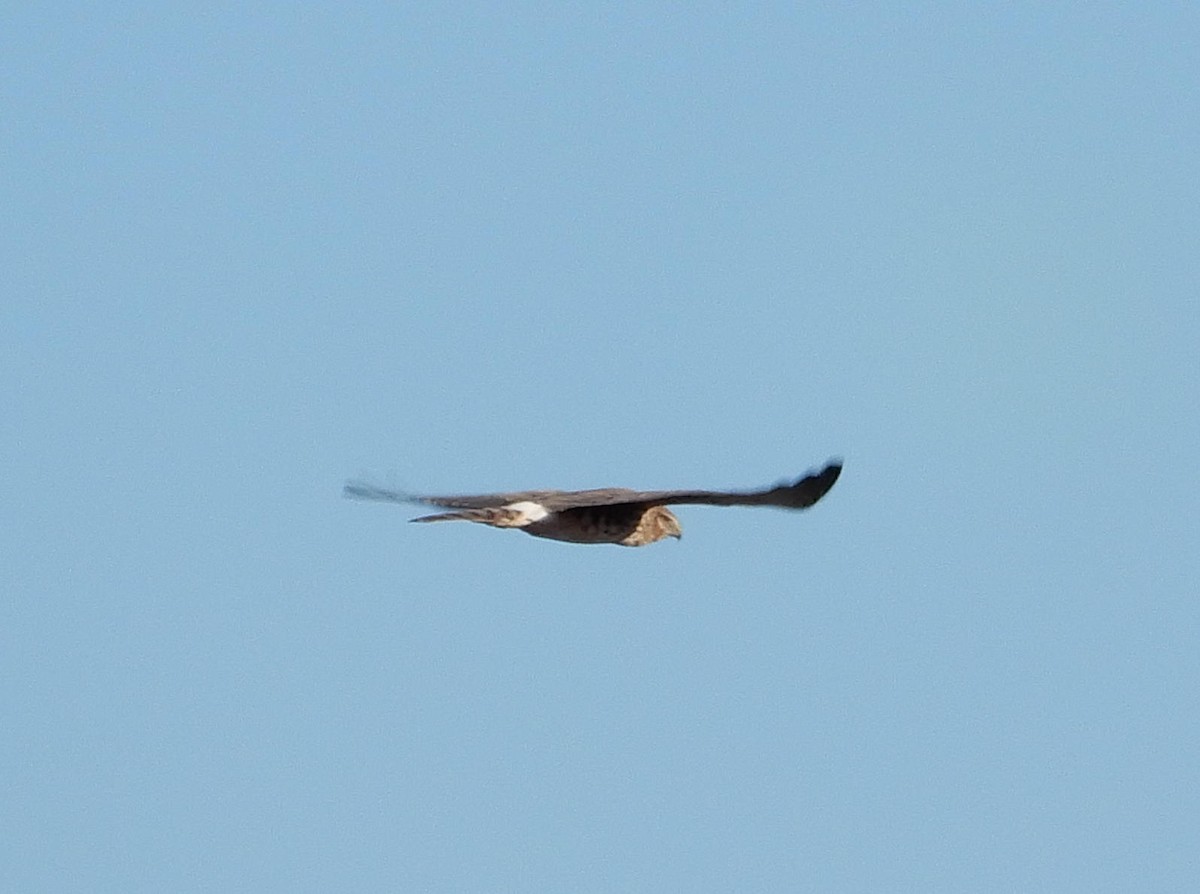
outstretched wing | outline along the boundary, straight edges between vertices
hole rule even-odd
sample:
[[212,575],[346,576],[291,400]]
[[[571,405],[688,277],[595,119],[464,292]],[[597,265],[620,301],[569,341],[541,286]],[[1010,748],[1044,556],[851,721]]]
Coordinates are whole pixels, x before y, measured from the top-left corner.
[[542,502],[546,499],[570,495],[560,491],[535,491],[472,495],[428,496],[386,489],[361,481],[350,481],[344,487],[343,493],[347,498],[402,503],[411,503],[458,509],[479,509],[500,507],[519,502]]
[[454,509],[478,509],[504,506],[519,502],[535,502],[551,512],[590,506],[606,506],[631,503],[648,505],[683,504],[702,504],[726,506],[771,506],[795,509],[809,508],[830,490],[840,474],[842,466],[840,461],[831,461],[819,472],[814,471],[794,482],[785,482],[768,489],[746,492],[683,490],[661,491],[637,491],[620,488],[611,488],[577,491],[546,490],[479,495],[428,496],[388,490],[362,482],[348,482],[343,493],[350,498],[406,503],[418,503]]
[[821,471],[812,471],[794,482],[782,482],[773,487],[756,491],[707,491],[699,490],[643,491],[617,490],[562,493],[552,498],[550,502],[541,501],[547,509],[556,510],[578,506],[609,505],[620,503],[639,503],[647,505],[686,504],[702,504],[724,506],[769,506],[793,509],[804,509],[812,506],[830,490],[841,473],[842,465],[840,461],[830,461]]

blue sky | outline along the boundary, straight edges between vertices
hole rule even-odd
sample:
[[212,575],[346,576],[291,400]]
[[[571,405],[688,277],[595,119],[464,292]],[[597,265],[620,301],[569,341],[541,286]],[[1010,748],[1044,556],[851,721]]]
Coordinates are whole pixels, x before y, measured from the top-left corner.
[[[833,891],[1191,890],[1200,871],[1200,648],[1198,482],[1200,15],[1188,4],[794,5],[104,4],[14,7],[0,21],[4,227],[0,313],[1,602],[0,888],[16,891]],[[683,507],[684,538],[641,550],[572,546],[466,525],[408,527],[406,509],[342,500],[346,477],[435,492],[558,487],[754,487],[797,475],[838,455],[846,471],[826,500],[808,513]]]

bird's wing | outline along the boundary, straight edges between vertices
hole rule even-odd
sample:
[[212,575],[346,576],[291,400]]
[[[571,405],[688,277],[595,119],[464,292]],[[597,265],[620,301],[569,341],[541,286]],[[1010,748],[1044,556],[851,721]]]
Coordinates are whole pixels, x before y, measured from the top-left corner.
[[819,472],[811,472],[795,482],[784,482],[774,487],[759,491],[743,492],[680,490],[658,491],[637,491],[621,488],[610,488],[576,491],[547,490],[478,495],[428,496],[387,490],[362,482],[350,482],[344,488],[345,495],[352,498],[407,503],[418,503],[456,509],[476,509],[503,506],[519,502],[535,502],[551,512],[590,506],[604,506],[633,503],[648,505],[683,504],[703,504],[727,506],[772,506],[796,509],[806,508],[816,503],[836,482],[842,467],[840,461],[832,461]]
[[842,465],[840,461],[831,461],[820,472],[814,471],[793,482],[783,482],[773,487],[756,491],[713,491],[691,490],[655,491],[589,491],[559,494],[554,500],[571,500],[568,505],[545,505],[549,509],[571,508],[575,506],[606,505],[617,503],[639,503],[647,505],[686,504],[702,504],[724,506],[769,506],[793,509],[804,509],[812,506],[830,490],[841,473]]
[[347,498],[402,503],[412,503],[459,509],[480,509],[506,506],[512,503],[526,501],[539,503],[545,498],[563,494],[559,491],[535,491],[474,495],[462,495],[432,496],[391,490],[360,481],[349,481],[344,488],[343,493]]

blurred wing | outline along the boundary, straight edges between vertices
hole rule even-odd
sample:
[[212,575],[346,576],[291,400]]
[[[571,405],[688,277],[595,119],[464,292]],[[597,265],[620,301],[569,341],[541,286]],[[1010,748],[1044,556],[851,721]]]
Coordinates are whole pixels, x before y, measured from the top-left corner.
[[345,484],[342,495],[351,499],[382,501],[402,503],[418,502],[415,497],[407,493],[385,489],[360,481],[350,481]]
[[355,499],[401,503],[433,505],[446,508],[467,509],[478,509],[504,506],[516,502],[526,501],[541,502],[541,497],[562,493],[555,491],[537,491],[476,495],[430,496],[386,489],[361,481],[350,481],[344,487],[343,493],[345,497]]

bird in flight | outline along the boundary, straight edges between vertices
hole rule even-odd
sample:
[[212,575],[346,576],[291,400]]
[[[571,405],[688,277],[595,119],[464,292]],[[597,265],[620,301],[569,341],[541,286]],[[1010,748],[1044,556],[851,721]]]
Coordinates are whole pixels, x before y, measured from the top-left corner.
[[791,509],[807,509],[816,503],[830,490],[840,475],[842,463],[834,459],[819,471],[812,471],[794,482],[783,482],[771,488],[750,492],[685,490],[643,491],[615,488],[574,491],[546,490],[482,495],[426,496],[388,490],[355,480],[345,485],[344,496],[357,499],[422,504],[449,511],[413,518],[413,522],[463,520],[501,528],[518,528],[534,536],[574,543],[609,543],[627,546],[643,546],[670,537],[680,538],[683,531],[679,521],[666,505],[699,504],[722,506],[770,506]]

